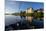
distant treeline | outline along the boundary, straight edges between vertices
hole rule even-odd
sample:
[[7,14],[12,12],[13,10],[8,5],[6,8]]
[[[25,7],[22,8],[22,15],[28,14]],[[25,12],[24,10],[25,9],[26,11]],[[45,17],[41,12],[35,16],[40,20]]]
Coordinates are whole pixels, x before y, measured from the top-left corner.
[[12,13],[12,15],[16,15],[17,16],[21,14],[19,13]]
[[[40,18],[44,17],[44,14],[43,9],[38,9],[33,11],[35,12],[33,13],[29,13],[27,12],[26,14],[26,11],[20,11],[20,13],[14,13],[11,15],[15,15],[24,16],[31,16],[37,18],[37,17]],[[38,11],[39,11],[39,12],[38,13]]]
[[11,15],[9,13],[5,13],[5,15]]
[[[10,15],[22,16],[31,16],[36,18],[40,18],[44,17],[44,14],[43,9],[37,9],[39,10],[34,10],[34,13],[26,13],[26,11],[20,11],[20,13],[13,13]],[[5,14],[8,15],[10,14]],[[38,11],[39,11],[39,12],[38,13]]]

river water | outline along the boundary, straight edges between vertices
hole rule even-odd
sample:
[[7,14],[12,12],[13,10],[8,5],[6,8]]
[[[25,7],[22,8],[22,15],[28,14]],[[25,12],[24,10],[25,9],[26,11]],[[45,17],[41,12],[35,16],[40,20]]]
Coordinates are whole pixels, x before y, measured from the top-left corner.
[[13,24],[21,20],[20,16],[8,15],[6,15],[5,18],[5,25],[8,25]]
[[[5,15],[5,26],[9,26],[9,25],[17,23],[17,22],[26,23],[27,24],[25,21],[28,21],[31,22],[31,23],[33,26],[43,27],[44,26],[44,21],[40,21],[41,20],[33,19],[33,17],[21,17],[21,16],[14,16],[14,15]],[[19,25],[18,23],[17,25]],[[23,22],[24,21],[24,22]]]

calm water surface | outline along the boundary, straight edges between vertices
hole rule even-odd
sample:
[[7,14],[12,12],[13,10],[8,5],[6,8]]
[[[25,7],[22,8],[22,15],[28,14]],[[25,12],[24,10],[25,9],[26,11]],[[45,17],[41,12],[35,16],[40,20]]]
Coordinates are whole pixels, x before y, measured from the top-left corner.
[[[44,26],[44,22],[43,19],[42,20],[39,20],[39,19],[33,19],[33,17],[20,17],[20,16],[14,16],[14,15],[5,15],[5,26],[8,26],[12,24],[16,24],[16,23],[21,21],[21,23],[23,23],[22,27],[21,27],[21,24],[20,25],[21,28],[23,28],[23,25],[26,24],[25,28],[27,26],[27,27],[32,27],[32,26],[35,26],[37,29],[38,27],[43,27]],[[28,21],[30,21],[31,22],[31,26],[27,22],[25,22],[25,19],[26,19],[26,21],[27,21],[27,18],[28,18]],[[16,29],[20,29],[20,28],[16,28]],[[24,22],[23,22],[24,21]],[[18,24],[19,25],[19,24]],[[10,29],[11,29],[11,28]]]
[[13,24],[21,20],[20,16],[8,15],[6,15],[5,18],[5,25],[8,25]]
[[[22,21],[22,18],[19,16],[9,15],[5,15],[5,25],[7,26],[11,24],[18,23],[16,22]],[[28,20],[31,21],[32,21],[32,17],[28,17]],[[37,21],[33,19],[35,22],[44,22],[42,21],[38,21],[37,19]],[[26,19],[27,21],[27,16]],[[24,17],[23,20],[25,19]]]

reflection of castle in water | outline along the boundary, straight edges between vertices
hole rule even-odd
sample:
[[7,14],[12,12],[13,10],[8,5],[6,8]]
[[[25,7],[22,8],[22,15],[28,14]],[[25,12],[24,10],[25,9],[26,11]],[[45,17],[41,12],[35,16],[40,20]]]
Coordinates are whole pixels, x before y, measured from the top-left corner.
[[[24,18],[30,22],[31,22],[34,17],[35,19],[35,16],[26,16],[26,14],[34,13],[35,11],[38,12],[42,12],[43,14],[43,9],[42,8],[35,10],[32,8],[28,8],[24,11],[21,11],[21,18]],[[40,17],[39,19],[41,19]]]
[[[26,16],[26,20],[28,20],[28,22],[32,22],[33,17],[31,16]],[[29,13],[33,13],[33,8],[27,8],[26,13],[26,14]]]
[[22,12],[21,10],[21,17],[20,15],[21,19],[23,18],[29,21],[30,22],[31,22],[33,17],[24,15],[28,13],[33,13],[33,8],[27,8],[26,11]]

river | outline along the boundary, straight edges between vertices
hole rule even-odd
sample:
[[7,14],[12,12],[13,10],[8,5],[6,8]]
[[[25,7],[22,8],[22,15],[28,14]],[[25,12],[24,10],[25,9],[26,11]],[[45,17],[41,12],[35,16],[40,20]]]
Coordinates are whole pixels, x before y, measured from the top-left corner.
[[20,16],[8,15],[6,15],[5,18],[5,25],[8,25],[13,24],[21,20]]
[[[40,21],[36,19],[33,19],[33,17],[24,17],[12,15],[5,15],[5,26],[8,26],[12,24],[17,24],[15,23],[20,22],[20,24],[23,23],[28,25],[25,26],[28,26],[33,27],[29,25],[28,24],[26,21],[32,22],[31,23],[31,25],[38,27],[36,28],[40,27],[40,28],[44,26],[44,21]],[[16,25],[19,26],[19,24]],[[20,26],[21,26],[22,25],[20,25]],[[18,28],[17,27],[17,29],[18,29]]]

